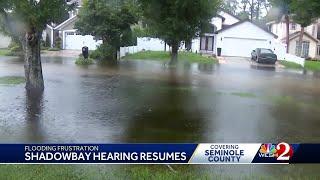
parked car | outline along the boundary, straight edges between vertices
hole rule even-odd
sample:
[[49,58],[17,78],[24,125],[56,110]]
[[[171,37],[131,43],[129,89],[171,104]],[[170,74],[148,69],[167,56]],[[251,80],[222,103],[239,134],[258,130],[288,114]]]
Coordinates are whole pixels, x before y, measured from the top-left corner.
[[275,64],[277,60],[277,56],[272,50],[268,49],[260,48],[256,48],[258,49],[253,50],[251,54],[251,59],[257,62],[258,63]]

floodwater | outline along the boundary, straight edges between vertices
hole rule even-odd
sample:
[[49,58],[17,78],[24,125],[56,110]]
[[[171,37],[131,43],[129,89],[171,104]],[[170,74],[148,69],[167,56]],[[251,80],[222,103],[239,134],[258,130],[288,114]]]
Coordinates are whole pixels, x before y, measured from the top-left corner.
[[[18,85],[0,85],[0,143],[106,143],[125,142],[134,143],[138,142],[167,143],[175,142],[202,143],[208,142],[225,143],[262,143],[266,142],[311,143],[320,143],[320,77],[317,73],[311,74],[303,72],[251,65],[248,61],[231,58],[224,64],[196,64],[180,63],[176,69],[170,68],[164,63],[152,61],[122,61],[116,65],[94,65],[87,67],[79,67],[74,64],[74,58],[58,57],[43,57],[43,68],[45,84],[45,90],[43,95],[37,97],[25,94],[24,84]],[[0,57],[0,77],[7,76],[24,76],[23,62],[17,58]],[[284,172],[279,168],[269,168],[265,166],[251,167],[230,168],[234,173],[249,172],[258,170],[262,172]],[[287,168],[285,172],[297,173],[297,168]],[[214,168],[220,172],[229,172],[229,168]],[[311,171],[320,166],[302,167]]]

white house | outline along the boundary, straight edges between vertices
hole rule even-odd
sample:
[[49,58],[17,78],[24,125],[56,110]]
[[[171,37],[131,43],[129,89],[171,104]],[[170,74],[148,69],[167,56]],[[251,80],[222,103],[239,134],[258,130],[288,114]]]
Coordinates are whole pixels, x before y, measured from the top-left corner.
[[276,51],[278,50],[279,43],[277,41],[277,36],[271,32],[253,23],[248,20],[241,20],[237,17],[231,14],[221,11],[217,17],[212,18],[211,22],[212,26],[211,32],[203,34],[205,36],[200,37],[200,41],[194,41],[192,45],[200,48],[193,48],[193,52],[195,50],[202,53],[219,55],[219,51],[221,51],[220,56],[231,56],[250,57],[253,49],[260,48],[267,48]]
[[[289,52],[290,54],[299,56],[301,55],[305,58],[309,57],[314,58],[320,58],[320,20],[316,21],[310,25],[304,28],[304,33],[303,38],[302,47],[300,47],[299,39],[301,30],[301,26],[295,22],[291,21],[289,25]],[[270,31],[279,36],[279,40],[283,43],[286,43],[286,24],[284,20],[284,18],[283,18],[279,21],[272,21],[267,23],[267,25]]]
[[82,1],[80,0],[69,0],[68,2],[72,3],[76,1],[78,3],[78,7],[74,10],[69,12],[69,18],[60,24],[56,25],[57,24],[48,24],[46,29],[44,33],[44,39],[48,36],[50,43],[51,47],[56,47],[59,40],[61,43],[61,48],[64,49],[77,50],[81,50],[83,46],[87,46],[90,50],[94,50],[103,42],[99,40],[97,41],[96,41],[93,36],[89,35],[83,36],[77,33],[77,31],[74,27],[75,23],[76,22],[78,18],[77,16],[78,12],[81,7]]
[[11,42],[11,38],[7,36],[2,33],[0,33],[0,40],[1,38],[0,45],[0,49],[4,48],[8,48],[8,47]]

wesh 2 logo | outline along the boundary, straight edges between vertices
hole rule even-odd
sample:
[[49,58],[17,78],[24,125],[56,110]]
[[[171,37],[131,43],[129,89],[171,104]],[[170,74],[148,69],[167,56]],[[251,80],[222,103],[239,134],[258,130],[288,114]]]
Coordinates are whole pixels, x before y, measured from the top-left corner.
[[276,145],[272,144],[262,144],[261,148],[260,146],[259,155],[260,157],[273,158],[275,158],[280,161],[286,161],[290,160],[290,159],[293,155],[293,150],[292,145],[291,147],[288,143],[284,143],[284,142]]

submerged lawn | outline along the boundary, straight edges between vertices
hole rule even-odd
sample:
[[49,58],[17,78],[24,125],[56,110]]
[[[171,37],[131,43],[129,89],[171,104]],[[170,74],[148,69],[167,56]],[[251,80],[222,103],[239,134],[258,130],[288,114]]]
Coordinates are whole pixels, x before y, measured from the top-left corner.
[[0,77],[0,85],[15,85],[20,84],[25,82],[25,78],[24,77],[14,76],[6,76],[4,77]]
[[[312,71],[320,71],[320,61],[305,61],[305,65],[304,69]],[[279,61],[279,63],[283,65],[287,68],[296,69],[303,69],[303,67],[302,66],[298,64],[293,62],[283,61]]]
[[10,51],[7,49],[0,49],[0,56],[6,56]]
[[[169,61],[170,59],[170,54],[169,52],[157,51],[146,51],[142,52],[139,52],[134,54],[130,54],[124,57],[123,59],[128,60],[152,60],[165,61]],[[178,57],[178,58],[180,61],[184,61],[198,63],[215,63],[218,61],[217,60],[211,57],[206,57],[199,54],[188,52],[179,52]]]
[[303,67],[299,64],[292,62],[281,60],[277,62],[279,62],[279,63],[287,68],[294,69],[303,69]]
[[309,70],[316,71],[320,71],[320,61],[306,61],[305,64],[305,68]]

